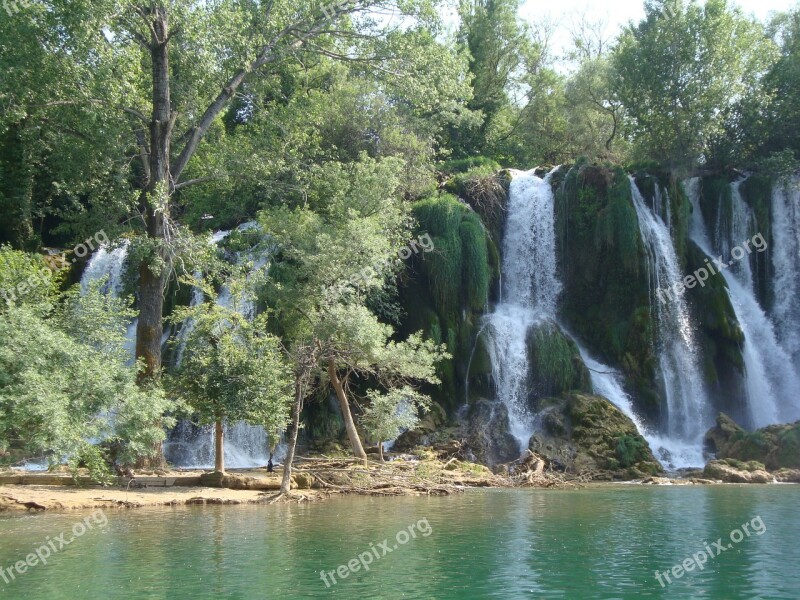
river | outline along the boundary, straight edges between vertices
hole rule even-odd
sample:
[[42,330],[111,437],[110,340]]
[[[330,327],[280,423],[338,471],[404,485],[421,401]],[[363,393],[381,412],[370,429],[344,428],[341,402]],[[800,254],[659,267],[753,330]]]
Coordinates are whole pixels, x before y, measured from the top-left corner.
[[[0,517],[0,566],[8,583],[0,578],[0,597],[27,600],[162,599],[351,598],[559,598],[570,599],[685,598],[752,599],[800,598],[797,566],[800,562],[799,486],[619,486],[594,486],[576,491],[540,490],[474,490],[455,497],[413,498],[341,497],[310,505],[205,506],[121,511],[53,513]],[[7,570],[49,540],[57,550],[46,560],[10,577]],[[63,531],[72,542],[62,549],[56,542]],[[694,556],[691,571],[672,570]],[[93,527],[75,538],[85,520]],[[722,538],[722,552],[713,544]]]

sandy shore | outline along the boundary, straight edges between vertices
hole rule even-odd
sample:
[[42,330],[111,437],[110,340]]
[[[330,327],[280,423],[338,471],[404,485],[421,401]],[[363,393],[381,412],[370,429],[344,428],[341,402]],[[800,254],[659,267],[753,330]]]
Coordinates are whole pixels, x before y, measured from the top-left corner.
[[[85,488],[54,486],[27,486],[0,486],[0,512],[7,510],[17,511],[90,509],[99,508],[131,508],[204,504],[228,504],[267,503],[277,495],[275,492],[264,492],[253,490],[236,490],[220,488],[196,487],[177,487],[137,489],[128,491],[117,488]],[[308,495],[308,491],[304,491],[304,495]]]

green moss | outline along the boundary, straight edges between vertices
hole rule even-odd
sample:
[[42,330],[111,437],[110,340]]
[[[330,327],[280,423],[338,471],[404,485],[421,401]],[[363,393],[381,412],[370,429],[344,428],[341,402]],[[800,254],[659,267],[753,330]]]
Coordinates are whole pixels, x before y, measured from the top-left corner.
[[552,325],[542,325],[529,331],[527,343],[530,360],[529,387],[540,397],[554,396],[571,391],[592,391],[589,373],[585,366],[575,343],[557,327]]
[[656,362],[653,353],[654,330],[650,308],[650,296],[645,253],[640,237],[638,221],[632,200],[629,177],[622,169],[583,164],[571,168],[556,193],[556,224],[559,240],[558,249],[564,287],[562,307],[564,321],[595,353],[624,370],[645,410],[656,413],[659,405],[659,397],[654,380]]
[[439,373],[442,383],[439,391],[432,394],[442,405],[453,407],[463,402],[467,375],[466,370],[475,343],[480,316],[484,310],[492,281],[499,273],[499,256],[479,216],[465,204],[449,194],[442,194],[415,203],[413,210],[420,231],[430,235],[434,245],[434,251],[414,257],[410,264],[405,283],[401,288],[401,300],[407,316],[403,329],[405,333],[421,330],[431,339],[446,343],[453,359],[441,367]]
[[648,460],[649,453],[647,443],[641,436],[624,434],[617,439],[616,452],[616,457],[619,464],[622,468],[627,468],[639,462]]
[[[740,187],[743,199],[752,208],[756,221],[755,230],[763,235],[768,247],[772,246],[771,208],[773,184],[774,180],[762,175],[755,175],[748,178]],[[771,266],[769,258],[770,252],[756,252],[754,256],[753,272],[755,277],[755,286],[757,297],[763,306],[768,306],[773,295],[770,285],[770,274]]]
[[685,267],[688,259],[687,255],[689,240],[689,225],[691,217],[691,204],[681,183],[675,179],[671,179],[667,187],[671,204],[670,209],[670,218],[671,234],[679,260],[681,267]]
[[465,271],[464,276],[465,293],[468,306],[473,309],[479,311],[484,308],[488,296],[490,276],[490,269],[486,234],[480,219],[473,213],[468,213],[460,225],[460,234],[462,245],[462,258]]

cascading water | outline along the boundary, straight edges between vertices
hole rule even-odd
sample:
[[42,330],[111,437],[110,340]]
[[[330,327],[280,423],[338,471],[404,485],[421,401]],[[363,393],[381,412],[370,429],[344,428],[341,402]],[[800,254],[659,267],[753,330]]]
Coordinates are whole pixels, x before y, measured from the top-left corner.
[[658,434],[646,425],[634,408],[634,401],[625,389],[622,374],[593,358],[576,340],[583,361],[589,371],[594,393],[608,399],[632,421],[640,435],[646,439],[655,456],[667,469],[677,469],[697,466],[703,463],[702,451],[696,443],[683,441]]
[[[183,468],[212,468],[214,461],[214,432],[212,426],[198,427],[188,422],[181,422],[171,433],[168,440],[164,445],[164,454],[170,463]],[[269,459],[269,440],[264,428],[241,422],[225,424],[225,463],[231,468],[248,468],[265,465]],[[249,318],[255,317],[256,307],[252,301],[246,300],[236,306],[229,289],[225,286],[216,297],[216,303],[222,306],[234,309]],[[184,324],[179,332],[175,363],[179,364],[183,357],[186,343],[194,327],[194,322],[190,321]],[[254,260],[254,269],[264,268],[268,262],[268,255],[253,256],[243,253],[236,253],[236,261]],[[192,291],[190,306],[197,306],[205,300],[202,290],[196,287]],[[217,245],[233,232],[225,230],[213,233],[210,244]],[[283,444],[278,444],[272,459],[281,460],[285,453]],[[246,231],[257,227],[256,222],[248,222],[238,226],[237,231]],[[199,279],[202,275],[196,272],[195,277]]]
[[[168,441],[164,443],[164,453],[169,463],[182,468],[206,469],[214,467],[215,448],[213,426],[196,427],[187,421],[181,421],[173,431]],[[269,459],[269,440],[264,428],[241,422],[225,425],[225,463],[230,468],[245,468],[264,467]],[[285,455],[285,444],[279,444],[276,448],[273,457],[273,461],[281,461]]]
[[650,305],[657,324],[656,345],[663,390],[667,405],[666,438],[677,447],[696,447],[696,464],[703,464],[700,452],[703,435],[712,422],[707,395],[698,367],[699,362],[694,336],[694,329],[683,290],[675,292],[663,302],[657,291],[670,289],[683,278],[669,230],[663,220],[649,209],[634,179],[630,177],[630,184],[641,236],[647,252],[651,295]]
[[[169,440],[164,443],[164,455],[170,463],[185,468],[205,468],[213,466],[214,441],[212,427],[196,427],[187,422],[182,422],[170,433]],[[230,468],[245,468],[265,465],[269,457],[267,436],[263,428],[241,423],[225,425],[225,461]],[[91,282],[108,277],[100,291],[118,296],[124,290],[124,277],[130,242],[126,242],[111,250],[105,247],[99,248],[89,261],[81,279],[81,287],[86,292]],[[176,358],[177,365],[182,358],[185,345],[193,326],[191,322],[183,325],[179,331]],[[137,320],[135,319],[127,328],[126,346],[133,358],[135,351],[136,329]],[[195,306],[203,301],[203,292],[198,288],[192,288],[191,306]],[[211,243],[216,245],[232,232],[222,231],[213,234]],[[229,300],[230,293],[223,289],[217,301],[223,303]],[[256,308],[248,303],[242,309],[244,314],[252,315]],[[273,458],[279,461],[283,454],[283,448],[279,444]],[[256,266],[266,265],[266,258],[255,257]],[[252,228],[255,224],[246,223],[238,228],[241,230]],[[169,332],[167,328],[162,342],[166,343]]]
[[772,244],[771,253],[774,272],[774,299],[771,313],[776,323],[780,343],[791,356],[795,365],[800,363],[800,299],[800,178],[795,177],[777,184],[773,188],[771,205],[772,223]]
[[[125,265],[128,257],[130,242],[126,239],[122,244],[110,250],[102,245],[92,256],[88,262],[81,278],[81,288],[84,295],[92,282],[107,278],[100,290],[104,294],[111,294],[117,298],[122,294],[124,286]],[[135,355],[136,333],[138,319],[133,319],[127,326],[125,341],[125,347],[131,357],[132,362]]]
[[555,227],[554,220],[554,197],[550,182],[552,172],[543,179],[536,176],[534,170],[526,172],[513,171],[508,200],[502,260],[503,286],[501,301],[487,318],[488,349],[491,360],[497,398],[508,407],[511,434],[518,440],[521,449],[526,448],[533,431],[533,417],[528,406],[526,381],[528,376],[527,333],[534,325],[555,319],[561,284],[557,276]]
[[[744,242],[749,242],[754,235],[754,217],[750,208],[743,200],[740,189],[742,181],[731,183],[731,208],[729,220],[719,216],[714,228],[713,245],[700,206],[700,178],[693,178],[685,182],[685,188],[693,209],[689,230],[691,239],[710,257],[715,257],[731,265],[721,272],[727,284],[731,303],[745,338],[742,352],[746,370],[745,377],[750,426],[756,428],[797,418],[798,410],[791,405],[800,395],[800,381],[789,356],[779,343],[774,326],[756,299],[752,270]],[[717,215],[724,215],[723,207],[717,206]],[[745,254],[736,261],[735,254]],[[736,247],[742,250],[732,255]]]

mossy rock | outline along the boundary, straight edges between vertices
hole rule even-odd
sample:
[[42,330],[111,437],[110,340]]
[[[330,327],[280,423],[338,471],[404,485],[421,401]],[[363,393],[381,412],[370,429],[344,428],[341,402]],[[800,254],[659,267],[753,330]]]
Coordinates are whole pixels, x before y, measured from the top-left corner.
[[[732,466],[746,470],[748,462],[755,461],[771,471],[782,469],[800,469],[800,421],[789,424],[775,424],[750,432],[737,425],[727,414],[719,413],[716,426],[707,432],[705,438],[706,449],[716,455],[716,459],[723,459]],[[739,462],[731,464],[731,460]]]
[[654,352],[655,327],[650,309],[650,293],[645,249],[642,243],[628,175],[623,169],[582,163],[571,167],[556,190],[556,225],[558,260],[561,267],[564,290],[562,297],[562,318],[567,327],[583,341],[591,352],[607,363],[621,368],[629,381],[640,412],[653,418],[658,418],[661,403],[655,379],[658,364]]
[[590,375],[581,357],[575,342],[565,335],[563,331],[554,323],[544,323],[530,329],[526,340],[529,363],[527,386],[529,392],[528,403],[531,410],[536,412],[536,401],[540,398],[559,395],[571,391],[579,391],[588,392],[592,390]]
[[606,398],[590,394],[573,392],[559,397],[542,399],[540,411],[541,429],[531,437],[530,449],[538,454],[548,458],[554,465],[572,473],[586,473],[596,479],[605,480],[625,480],[663,473],[663,469],[653,455],[645,439],[640,436],[633,422]]

